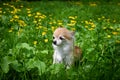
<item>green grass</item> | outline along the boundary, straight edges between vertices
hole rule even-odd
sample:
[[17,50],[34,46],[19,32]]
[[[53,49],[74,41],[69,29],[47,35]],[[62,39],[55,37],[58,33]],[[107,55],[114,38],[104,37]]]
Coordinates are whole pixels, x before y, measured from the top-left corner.
[[[120,73],[120,63],[119,65],[120,59],[120,17],[120,3],[116,2],[111,2],[107,3],[103,2],[75,2],[65,1],[67,2],[61,1],[51,1],[47,2],[13,2],[1,3],[0,8],[0,67],[0,80],[56,80],[79,80],[77,79],[86,80],[91,80],[89,79],[96,80],[116,80],[120,79],[119,77]],[[62,64],[52,65],[52,57],[53,53],[52,42],[52,34],[55,29],[60,26],[63,26],[71,30],[76,31],[76,40],[75,44],[81,48],[83,52],[83,60],[77,68],[73,66],[70,70],[65,70]]]

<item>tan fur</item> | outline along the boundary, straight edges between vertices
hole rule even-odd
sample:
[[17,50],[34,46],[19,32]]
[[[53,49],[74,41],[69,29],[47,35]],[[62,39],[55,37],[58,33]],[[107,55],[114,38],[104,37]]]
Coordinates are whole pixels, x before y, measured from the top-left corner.
[[61,35],[65,37],[66,39],[71,40],[72,37],[71,36],[70,31],[65,28],[57,28],[54,33],[55,38],[56,37],[59,37]]
[[[55,42],[53,45],[53,47],[55,51],[54,50],[53,60],[53,64],[56,63],[63,63],[69,67],[73,64],[75,64],[73,63],[77,60],[80,60],[81,59],[82,51],[79,47],[75,46],[74,45],[74,32],[67,30],[69,29],[63,28],[58,28],[54,31],[53,36],[56,38],[52,41],[56,41]],[[61,35],[64,39],[65,40],[60,40]],[[57,43],[58,41],[58,45]]]

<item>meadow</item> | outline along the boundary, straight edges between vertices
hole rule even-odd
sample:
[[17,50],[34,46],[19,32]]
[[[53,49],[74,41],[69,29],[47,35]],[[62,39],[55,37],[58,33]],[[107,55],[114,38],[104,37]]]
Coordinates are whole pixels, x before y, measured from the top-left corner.
[[[120,70],[120,2],[100,2],[96,1],[92,2],[68,1],[50,1],[46,2],[42,1],[29,2],[23,1],[19,1],[17,2],[1,2],[0,5],[0,80],[80,80],[120,80]],[[83,53],[82,60],[78,66],[74,66],[70,69],[66,70],[62,64],[52,65],[52,57],[53,53],[52,42],[53,37],[52,36],[54,30],[60,26],[68,28],[68,29],[76,32],[75,36],[76,38],[75,45],[81,47]]]

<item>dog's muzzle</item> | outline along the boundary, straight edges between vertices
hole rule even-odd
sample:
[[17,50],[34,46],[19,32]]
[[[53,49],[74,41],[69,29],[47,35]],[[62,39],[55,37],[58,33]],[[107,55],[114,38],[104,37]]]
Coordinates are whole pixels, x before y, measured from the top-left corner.
[[58,41],[53,41],[53,45],[54,43],[56,46],[57,42]]

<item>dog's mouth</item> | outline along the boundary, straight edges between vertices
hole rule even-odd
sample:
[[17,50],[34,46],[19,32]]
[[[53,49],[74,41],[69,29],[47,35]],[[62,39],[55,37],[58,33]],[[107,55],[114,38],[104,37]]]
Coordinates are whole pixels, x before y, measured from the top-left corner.
[[53,41],[53,44],[56,45],[57,45],[57,41]]

